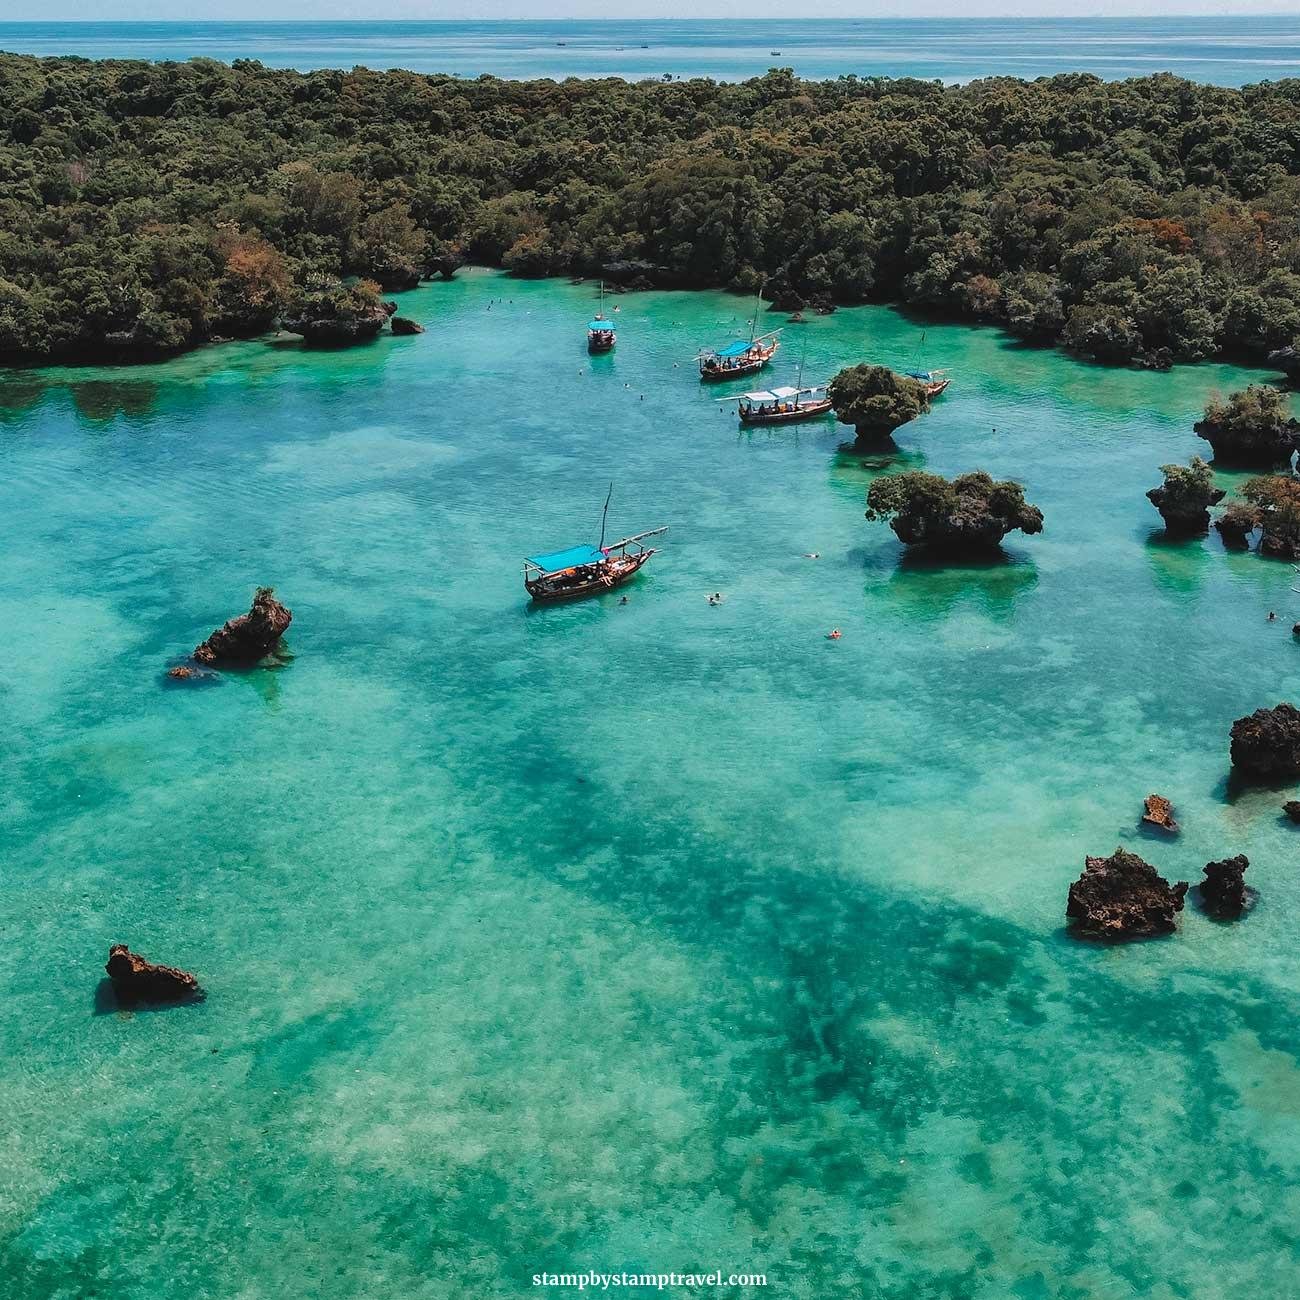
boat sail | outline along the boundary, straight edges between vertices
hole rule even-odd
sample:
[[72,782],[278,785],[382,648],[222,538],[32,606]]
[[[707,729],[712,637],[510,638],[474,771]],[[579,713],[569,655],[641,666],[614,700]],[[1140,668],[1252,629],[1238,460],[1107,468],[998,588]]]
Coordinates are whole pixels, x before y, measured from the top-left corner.
[[594,318],[587,325],[587,342],[589,352],[596,353],[607,352],[614,348],[616,341],[616,335],[614,323],[606,317],[603,310],[604,294],[603,280],[600,285],[600,305]]
[[599,545],[574,545],[559,551],[526,557],[524,561],[524,586],[534,602],[540,604],[566,602],[608,592],[630,580],[658,549],[645,545],[645,539],[663,534],[668,528],[664,526],[626,537],[606,546],[605,527],[612,490],[612,484],[604,506]]

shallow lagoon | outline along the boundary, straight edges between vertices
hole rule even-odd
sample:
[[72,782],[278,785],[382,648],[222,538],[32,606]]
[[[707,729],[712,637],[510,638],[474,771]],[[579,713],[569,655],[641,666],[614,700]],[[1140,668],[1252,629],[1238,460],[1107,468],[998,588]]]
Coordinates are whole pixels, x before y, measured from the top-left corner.
[[[1297,833],[1279,819],[1280,792],[1236,794],[1227,784],[1227,730],[1234,716],[1300,693],[1292,570],[1206,541],[1169,545],[1142,493],[1203,445],[1190,428],[1207,394],[1253,376],[1211,365],[1156,374],[1104,370],[1012,344],[995,330],[924,326],[874,307],[790,327],[769,379],[822,378],[852,359],[949,368],[955,382],[931,415],[899,432],[897,466],[1016,475],[1047,517],[1042,537],[1011,539],[1003,564],[940,570],[903,559],[890,531],[862,518],[868,470],[833,423],[740,434],[689,362],[696,347],[746,329],[746,301],[708,293],[624,296],[617,353],[589,359],[582,344],[592,288],[472,273],[401,297],[428,333],[334,354],[260,342],[219,346],[155,368],[23,373],[0,380],[0,825],[6,1006],[0,1035],[0,1291],[11,1297],[520,1297],[541,1269],[766,1271],[771,1295],[998,1298],[1267,1295],[1294,1289],[1300,1111]],[[1260,905],[1238,925],[1214,924],[1189,907],[1176,938],[1123,948],[1080,946],[1062,933],[1066,890],[1084,858],[1120,843],[1192,881],[1206,860],[1246,851]],[[523,554],[592,538],[611,478],[613,535],[669,523],[663,552],[619,598],[533,612],[520,585]],[[194,691],[163,686],[165,666],[246,603],[256,582],[272,582],[294,611],[290,664]],[[211,993],[203,1006],[123,1017],[96,1006],[96,984],[109,942],[195,970]],[[1173,798],[1185,830],[1172,844],[1139,833],[1135,820],[1150,789]]]

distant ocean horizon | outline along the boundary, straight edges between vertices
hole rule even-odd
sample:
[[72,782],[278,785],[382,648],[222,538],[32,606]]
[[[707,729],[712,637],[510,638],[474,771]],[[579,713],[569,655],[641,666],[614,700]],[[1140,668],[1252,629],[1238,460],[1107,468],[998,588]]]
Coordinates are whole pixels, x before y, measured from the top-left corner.
[[1081,71],[1112,80],[1167,71],[1196,81],[1229,86],[1300,76],[1300,14],[1250,17],[880,19],[718,20],[378,21],[350,22],[0,22],[0,50],[39,55],[165,61],[203,57],[226,61],[255,59],[267,66],[303,70],[360,66],[472,77],[488,74],[509,79],[618,77],[633,80],[662,77],[742,80],[781,65],[811,80],[844,76],[910,76],[956,83],[999,74],[1029,78]]

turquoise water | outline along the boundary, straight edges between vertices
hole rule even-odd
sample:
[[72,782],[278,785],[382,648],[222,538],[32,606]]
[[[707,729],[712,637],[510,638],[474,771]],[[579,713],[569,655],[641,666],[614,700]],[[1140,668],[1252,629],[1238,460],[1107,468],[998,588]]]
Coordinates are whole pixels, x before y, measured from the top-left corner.
[[850,74],[940,78],[953,83],[991,75],[1039,76],[1081,71],[1116,79],[1167,71],[1200,81],[1233,86],[1300,75],[1300,14],[1264,16],[1021,19],[734,19],[512,22],[104,22],[0,23],[0,49],[14,52],[131,59],[256,58],[268,66],[312,69],[360,65],[476,77],[485,72],[509,78],[705,76],[729,81],[760,75],[773,66],[792,67],[801,77],[824,78]]
[[[806,339],[809,378],[859,358],[951,368],[954,384],[930,415],[900,431],[896,466],[1017,475],[1047,518],[1043,535],[1011,541],[1002,564],[936,569],[912,561],[862,510],[872,475],[832,423],[740,434],[689,365],[694,350],[744,326],[745,301],[712,293],[623,296],[617,353],[590,359],[583,346],[593,289],[475,272],[401,296],[428,333],[337,353],[250,341],[148,368],[8,374],[0,383],[0,900],[7,939],[0,953],[0,1293],[7,1297],[519,1297],[542,1269],[765,1271],[773,1297],[1277,1297],[1300,1289],[1294,1234],[1300,1155],[1296,834],[1278,815],[1283,793],[1229,790],[1226,730],[1240,713],[1300,693],[1291,569],[1202,540],[1169,545],[1144,495],[1162,463],[1200,449],[1190,427],[1208,393],[1252,376],[1211,365],[1159,374],[1097,369],[969,327],[921,328],[885,308],[857,308],[789,329],[770,382],[793,378]],[[1206,860],[1246,851],[1260,904],[1239,924],[1215,924],[1190,907],[1173,939],[1108,950],[1063,934],[1066,891],[1086,855],[1133,847],[1173,878],[1197,879]],[[629,595],[535,612],[524,603],[520,556],[592,537],[609,480],[615,535],[667,523],[671,532]],[[268,582],[294,610],[288,665],[197,689],[168,689],[162,672]],[[210,997],[198,1007],[122,1016],[95,1002],[109,942],[197,972]],[[1136,830],[1143,795],[1171,796],[1186,829],[1172,844]]]

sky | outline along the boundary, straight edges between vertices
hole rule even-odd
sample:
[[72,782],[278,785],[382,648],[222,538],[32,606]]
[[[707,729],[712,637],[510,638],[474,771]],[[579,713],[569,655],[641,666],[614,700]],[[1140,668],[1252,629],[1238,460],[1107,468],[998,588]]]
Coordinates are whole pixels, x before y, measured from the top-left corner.
[[793,9],[788,0],[201,0],[189,6],[178,6],[174,0],[100,0],[92,5],[83,0],[0,0],[0,21],[118,21],[351,20],[611,18],[768,17],[775,18],[838,17],[862,19],[903,16],[1047,16],[1074,17],[1197,14],[1207,16],[1246,14],[1300,14],[1300,0],[1092,0],[1082,7],[1077,0],[805,0]]

